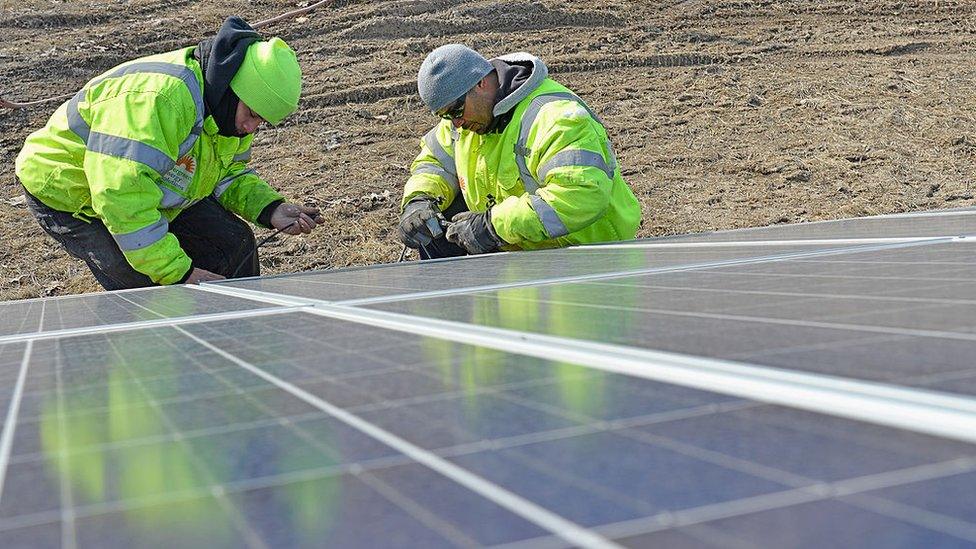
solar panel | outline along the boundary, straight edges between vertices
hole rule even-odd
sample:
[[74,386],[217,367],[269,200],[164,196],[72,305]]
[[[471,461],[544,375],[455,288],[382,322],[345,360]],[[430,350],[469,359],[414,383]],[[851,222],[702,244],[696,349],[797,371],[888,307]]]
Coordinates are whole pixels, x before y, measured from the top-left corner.
[[0,303],[0,342],[26,338],[27,334],[42,332],[58,332],[97,327],[152,322],[165,319],[198,317],[209,318],[229,313],[242,312],[252,313],[258,309],[269,309],[273,306],[253,300],[230,296],[202,293],[183,286],[171,286],[156,288],[67,296],[56,299],[37,299]]
[[[636,546],[966,546],[976,542],[976,370],[973,366],[975,247],[961,236],[976,232],[976,216],[955,212],[768,228],[752,240],[742,231],[610,245],[404,264],[3,304],[0,337],[0,537],[4,547],[153,544],[268,547],[303,545],[589,547]],[[925,231],[922,219],[955,231]]]
[[972,235],[973,218],[976,214],[976,209],[969,208],[936,212],[927,212],[855,218],[842,220],[761,227],[673,237],[676,241],[738,241],[808,239],[853,239],[932,238],[930,237]]
[[805,245],[761,246],[739,246],[735,249],[717,245],[691,248],[671,247],[664,249],[631,246],[615,247],[593,247],[536,251],[531,254],[500,254],[431,262],[410,262],[372,267],[219,282],[221,286],[328,301],[352,302],[356,304],[400,298],[405,295],[429,292],[438,296],[444,293],[469,293],[478,289],[532,285],[554,281],[571,281],[620,277],[624,274],[644,274],[778,260],[789,257],[814,257],[854,248],[873,247],[840,243],[831,247],[826,246],[814,248]]

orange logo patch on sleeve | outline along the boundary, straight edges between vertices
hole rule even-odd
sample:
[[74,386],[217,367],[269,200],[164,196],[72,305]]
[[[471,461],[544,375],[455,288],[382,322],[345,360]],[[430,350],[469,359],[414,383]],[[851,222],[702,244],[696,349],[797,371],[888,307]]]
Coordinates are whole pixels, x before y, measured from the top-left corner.
[[176,161],[176,166],[181,167],[191,174],[195,172],[195,162],[194,158],[190,155],[186,155]]

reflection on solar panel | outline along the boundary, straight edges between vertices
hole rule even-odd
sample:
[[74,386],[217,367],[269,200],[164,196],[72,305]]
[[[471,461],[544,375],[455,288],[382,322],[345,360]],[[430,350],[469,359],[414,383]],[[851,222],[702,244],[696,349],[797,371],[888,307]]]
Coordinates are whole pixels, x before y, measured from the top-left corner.
[[653,239],[621,244],[374,267],[0,304],[0,546],[414,546],[613,547],[972,546],[976,539],[976,272],[976,211],[960,210]]

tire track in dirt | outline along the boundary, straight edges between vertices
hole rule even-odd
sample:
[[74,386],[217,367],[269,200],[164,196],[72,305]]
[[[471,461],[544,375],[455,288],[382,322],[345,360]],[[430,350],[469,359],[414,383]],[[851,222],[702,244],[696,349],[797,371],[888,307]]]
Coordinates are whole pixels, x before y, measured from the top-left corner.
[[457,7],[459,3],[455,0],[405,0],[397,2],[376,3],[368,5],[369,9],[344,17],[344,20],[354,23],[362,21],[364,17],[409,17],[434,12],[438,12]]
[[363,86],[336,92],[308,95],[302,99],[303,104],[309,107],[316,108],[340,105],[348,103],[366,103],[388,98],[401,97],[416,94],[416,81],[410,80],[396,83],[391,85],[369,86]]
[[901,18],[912,16],[937,14],[956,15],[976,13],[976,6],[970,1],[923,1],[914,3],[882,1],[878,2],[859,2],[855,9],[847,2],[805,2],[793,5],[779,0],[769,0],[759,1],[745,0],[738,2],[724,2],[717,4],[704,5],[695,15],[702,18],[719,17],[724,21],[768,19],[773,14],[779,22],[786,16],[819,18],[832,15],[850,18],[877,21],[878,17]]
[[0,19],[0,28],[35,29],[74,28],[80,26],[92,26],[106,23],[114,19],[111,14],[84,13],[80,14],[59,13],[57,14],[39,14],[21,15],[5,19]]
[[148,6],[141,7],[136,11],[118,11],[71,13],[39,14],[26,14],[0,20],[0,28],[41,29],[49,29],[64,28],[75,29],[82,26],[95,27],[117,20],[136,21],[143,16],[150,16],[163,11],[173,11],[192,2],[192,0],[163,0]]
[[164,11],[171,11],[177,8],[191,4],[193,0],[157,0],[147,2],[140,6],[138,6],[134,12],[128,12],[137,15],[150,15]]
[[449,36],[467,34],[547,30],[566,27],[601,28],[620,28],[626,26],[626,21],[605,12],[588,11],[574,12],[548,8],[538,3],[532,2],[513,6],[506,4],[505,10],[500,10],[497,5],[473,8],[456,7],[451,11],[458,16],[445,19],[429,14],[408,19],[406,25],[403,17],[384,17],[360,23],[340,33],[339,38],[381,39],[414,38],[428,36]]
[[611,69],[623,69],[653,67],[662,68],[700,66],[727,63],[734,59],[734,57],[692,53],[679,53],[677,54],[667,54],[628,56],[621,58],[579,59],[555,62],[547,64],[553,73],[575,73],[596,72]]
[[924,41],[899,44],[889,44],[867,45],[844,48],[808,48],[798,49],[782,44],[766,47],[732,56],[734,62],[743,63],[765,61],[772,59],[794,59],[806,62],[822,60],[853,58],[872,58],[924,56],[954,56],[970,54],[971,50],[950,47],[958,44],[947,42]]
[[[596,72],[612,69],[655,67],[666,68],[711,65],[729,62],[732,58],[699,54],[665,54],[663,55],[631,56],[623,58],[599,59],[581,59],[551,63],[549,66],[553,73],[577,73]],[[357,87],[342,91],[317,94],[312,93],[303,98],[303,104],[308,107],[317,108],[353,103],[366,103],[384,99],[411,96],[416,95],[416,81],[409,80],[387,85]]]
[[419,0],[410,0],[405,2],[385,3],[373,3],[366,5],[366,10],[329,17],[334,11],[317,12],[316,18],[319,23],[313,26],[305,26],[298,30],[290,29],[288,36],[292,38],[319,38],[331,36],[336,37],[353,28],[374,19],[394,19],[402,21],[406,17],[417,16],[435,11],[439,12],[456,6],[458,2],[450,0],[427,1]]

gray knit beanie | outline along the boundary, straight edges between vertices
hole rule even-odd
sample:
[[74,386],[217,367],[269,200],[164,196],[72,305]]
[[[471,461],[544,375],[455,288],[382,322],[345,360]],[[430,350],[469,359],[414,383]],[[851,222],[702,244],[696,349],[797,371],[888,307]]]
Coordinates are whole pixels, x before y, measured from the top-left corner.
[[473,88],[479,81],[493,70],[493,66],[477,52],[463,45],[457,44],[449,44],[437,48],[426,57],[421,66],[418,75],[418,90],[421,98],[430,110],[434,112],[441,110]]

